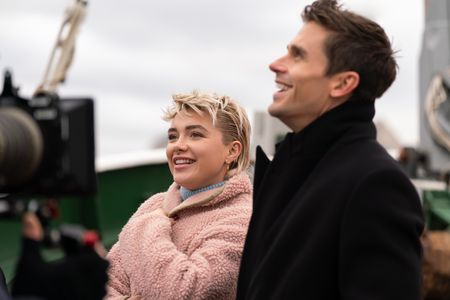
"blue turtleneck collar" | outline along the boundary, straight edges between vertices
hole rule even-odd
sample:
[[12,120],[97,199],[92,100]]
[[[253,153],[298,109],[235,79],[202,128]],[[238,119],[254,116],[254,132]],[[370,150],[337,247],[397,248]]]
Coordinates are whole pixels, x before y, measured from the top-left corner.
[[183,201],[194,195],[204,191],[210,190],[215,188],[223,186],[225,183],[225,181],[223,181],[221,182],[197,189],[194,190],[190,190],[181,186],[180,191],[180,193],[182,200]]

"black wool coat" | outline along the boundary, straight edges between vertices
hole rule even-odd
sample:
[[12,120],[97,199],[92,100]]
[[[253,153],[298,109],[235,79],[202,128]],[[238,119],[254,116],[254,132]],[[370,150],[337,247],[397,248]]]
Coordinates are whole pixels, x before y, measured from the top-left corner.
[[352,101],[347,101],[314,121],[299,133],[289,133],[278,146],[274,159],[270,162],[259,147],[257,151],[254,182],[254,206],[243,254],[238,282],[237,299],[324,299],[369,300],[374,299],[411,300],[420,299],[421,289],[421,259],[422,253],[420,238],[424,225],[421,204],[416,190],[396,162],[376,141],[376,131],[372,120],[375,111],[373,103]]

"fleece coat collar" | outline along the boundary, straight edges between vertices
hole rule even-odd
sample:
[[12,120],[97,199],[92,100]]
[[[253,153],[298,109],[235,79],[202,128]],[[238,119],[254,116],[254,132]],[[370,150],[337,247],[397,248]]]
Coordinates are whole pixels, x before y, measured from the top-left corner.
[[241,184],[247,180],[245,180],[247,176],[245,173],[241,173],[232,177],[222,186],[196,194],[181,202],[180,189],[180,185],[174,183],[169,187],[162,204],[162,208],[168,217],[172,217],[182,211],[190,208],[212,206],[229,199],[238,194],[245,193],[251,193],[251,184]]

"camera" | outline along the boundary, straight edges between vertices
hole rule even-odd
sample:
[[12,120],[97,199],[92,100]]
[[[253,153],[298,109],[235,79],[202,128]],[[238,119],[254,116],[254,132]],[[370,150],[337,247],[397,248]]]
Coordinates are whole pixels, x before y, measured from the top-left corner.
[[11,71],[5,71],[3,89],[0,95],[0,194],[12,194],[46,196],[70,195],[75,196],[90,196],[95,194],[97,186],[95,168],[94,111],[93,98],[60,98],[56,93],[40,93],[28,99],[23,98],[18,95],[18,90],[13,84]]

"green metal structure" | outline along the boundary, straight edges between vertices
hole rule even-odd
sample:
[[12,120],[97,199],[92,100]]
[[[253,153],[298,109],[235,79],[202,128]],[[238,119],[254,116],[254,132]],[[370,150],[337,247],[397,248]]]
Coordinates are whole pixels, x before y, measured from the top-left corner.
[[450,230],[450,192],[447,190],[427,190],[423,192],[423,205],[427,228],[430,230]]

